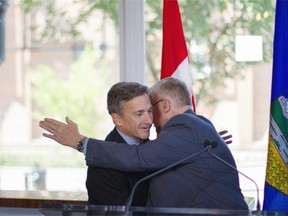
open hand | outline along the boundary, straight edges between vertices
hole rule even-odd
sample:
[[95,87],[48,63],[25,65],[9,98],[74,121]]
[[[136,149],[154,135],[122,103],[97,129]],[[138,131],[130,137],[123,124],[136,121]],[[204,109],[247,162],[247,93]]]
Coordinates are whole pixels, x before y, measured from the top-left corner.
[[77,145],[80,140],[84,138],[84,136],[80,134],[78,129],[78,125],[72,121],[69,117],[65,117],[66,123],[65,122],[61,122],[57,120],[49,118],[45,118],[45,119],[39,122],[39,126],[45,130],[50,133],[43,132],[45,133],[41,134],[45,137],[52,139],[61,144],[67,146],[71,147],[75,149],[77,148]]

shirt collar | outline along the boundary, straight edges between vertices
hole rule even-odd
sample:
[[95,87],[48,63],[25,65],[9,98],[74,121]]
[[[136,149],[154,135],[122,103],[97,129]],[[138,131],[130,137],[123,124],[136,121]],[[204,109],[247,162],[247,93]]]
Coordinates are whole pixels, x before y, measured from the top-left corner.
[[125,141],[128,145],[136,145],[140,144],[139,140],[135,140],[135,139],[128,136],[122,132],[118,129],[116,128],[117,131],[120,135]]

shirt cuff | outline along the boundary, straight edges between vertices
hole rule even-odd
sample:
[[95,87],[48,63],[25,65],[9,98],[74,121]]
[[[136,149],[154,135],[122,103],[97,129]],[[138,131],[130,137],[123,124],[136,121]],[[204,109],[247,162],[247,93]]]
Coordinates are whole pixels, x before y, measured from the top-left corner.
[[87,145],[89,140],[88,136],[84,141],[83,144],[83,148],[84,146],[83,150],[83,154],[86,156],[87,149]]

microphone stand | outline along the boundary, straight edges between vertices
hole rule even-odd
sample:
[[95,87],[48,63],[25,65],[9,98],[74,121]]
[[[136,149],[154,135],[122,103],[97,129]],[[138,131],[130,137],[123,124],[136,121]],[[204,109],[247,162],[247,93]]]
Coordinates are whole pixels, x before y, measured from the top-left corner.
[[172,164],[148,175],[142,178],[138,181],[135,184],[132,189],[128,199],[125,206],[126,211],[128,211],[130,207],[133,200],[133,195],[134,197],[135,190],[139,184],[146,180],[155,176],[166,171],[167,170],[180,164],[186,161],[187,160],[197,156],[198,155],[208,150],[208,149],[212,147],[209,145],[210,146],[205,146],[205,148],[201,151],[191,155]]
[[261,215],[261,208],[259,196],[259,189],[257,184],[253,179],[246,175],[230,164],[225,161],[221,158],[214,154],[210,151],[214,144],[215,147],[214,148],[218,145],[214,143],[213,141],[211,145],[207,145],[208,148],[209,146],[211,147],[207,149],[207,151],[210,155],[214,157],[223,163],[239,173],[248,179],[253,182],[256,187],[257,195],[257,200],[256,209],[257,215]]

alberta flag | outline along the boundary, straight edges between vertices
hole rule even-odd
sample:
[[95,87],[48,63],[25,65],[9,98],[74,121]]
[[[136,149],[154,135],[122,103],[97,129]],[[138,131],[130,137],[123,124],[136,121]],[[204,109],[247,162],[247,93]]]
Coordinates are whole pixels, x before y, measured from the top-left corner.
[[271,96],[270,117],[268,151],[265,186],[264,191],[264,199],[263,210],[270,211],[288,211],[288,1],[284,0],[277,0],[276,5],[274,39],[273,62],[272,89]]
[[161,73],[161,79],[172,76],[181,80],[185,83],[187,87],[190,92],[191,96],[193,110],[195,111],[195,105],[193,93],[192,88],[192,74],[190,71],[189,61],[185,38],[183,30],[181,17],[177,0],[164,0],[163,11],[163,39],[162,50]]

